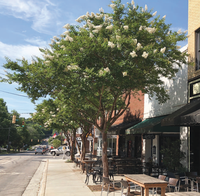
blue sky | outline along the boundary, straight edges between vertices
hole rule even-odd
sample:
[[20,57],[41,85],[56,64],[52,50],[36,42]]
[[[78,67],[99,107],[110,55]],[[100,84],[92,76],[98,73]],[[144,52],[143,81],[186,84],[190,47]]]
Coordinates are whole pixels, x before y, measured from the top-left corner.
[[[76,19],[80,16],[86,14],[87,10],[89,12],[99,13],[99,8],[103,8],[105,12],[112,12],[112,9],[108,5],[112,2],[109,0],[73,0],[75,1],[67,0],[0,0],[0,22],[1,26],[0,37],[0,76],[4,76],[5,72],[3,66],[5,62],[5,56],[13,60],[25,58],[31,60],[31,56],[40,56],[39,48],[46,48],[51,41],[50,39],[54,36],[58,36],[64,32],[63,26],[68,23],[73,24],[77,24]],[[135,3],[143,7],[147,5],[149,10],[153,9],[153,12],[157,11],[157,15],[163,16],[166,15],[166,24],[172,24],[171,29],[177,32],[180,28],[183,31],[187,30],[188,26],[188,0],[135,0]],[[12,110],[17,110],[21,115],[21,117],[29,117],[29,113],[35,112],[35,107],[24,93],[16,90],[17,84],[12,84],[0,83],[0,98],[3,98],[7,105],[9,112]],[[132,1],[130,0],[122,0],[122,3],[125,4]],[[178,44],[181,46],[187,45],[187,41]],[[40,103],[41,100],[37,102]]]

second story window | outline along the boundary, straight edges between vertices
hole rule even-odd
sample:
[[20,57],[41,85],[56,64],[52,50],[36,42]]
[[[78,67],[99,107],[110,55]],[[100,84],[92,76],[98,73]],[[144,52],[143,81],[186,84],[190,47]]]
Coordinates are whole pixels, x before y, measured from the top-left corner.
[[195,49],[196,47],[195,51],[196,55],[195,53],[196,59],[196,70],[199,70],[200,68],[200,27],[195,33],[195,42],[196,40],[195,44],[196,42],[196,46]]

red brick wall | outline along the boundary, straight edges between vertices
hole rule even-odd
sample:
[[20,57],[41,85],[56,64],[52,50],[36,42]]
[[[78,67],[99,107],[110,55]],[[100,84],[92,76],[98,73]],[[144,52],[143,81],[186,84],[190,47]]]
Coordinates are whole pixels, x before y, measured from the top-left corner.
[[129,111],[126,112],[117,119],[113,125],[117,125],[123,122],[126,118],[126,116],[131,114],[132,115],[139,115],[140,119],[144,118],[143,117],[144,109],[144,94],[140,91],[139,91],[137,96],[131,96],[130,104],[129,107]]

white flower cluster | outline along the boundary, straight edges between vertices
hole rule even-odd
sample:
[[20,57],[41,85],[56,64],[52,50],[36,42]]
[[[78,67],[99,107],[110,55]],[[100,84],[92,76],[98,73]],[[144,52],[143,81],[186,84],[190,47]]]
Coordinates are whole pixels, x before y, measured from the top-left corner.
[[99,31],[101,30],[103,25],[99,25],[98,26],[94,26],[92,27]]
[[134,44],[137,44],[137,39],[133,39]]
[[68,29],[66,30],[70,29],[70,24],[67,24],[62,27]]
[[56,36],[54,36],[53,39],[59,41],[59,38]]
[[122,27],[126,30],[128,30],[129,26],[128,28],[128,25],[126,25]]
[[90,31],[90,38],[93,38],[94,36]]
[[103,70],[99,70],[99,76],[102,76],[104,72]]
[[129,54],[133,57],[131,58],[137,57],[137,55],[135,51],[133,51]]
[[112,48],[116,47],[114,46],[116,45],[112,42],[108,41],[108,46]]
[[48,55],[43,55],[44,58],[47,59],[53,60],[54,56]]
[[127,76],[127,72],[123,72],[122,71],[123,77]]
[[45,66],[46,65],[49,65],[50,61],[44,61]]
[[140,43],[137,43],[137,48],[135,49],[139,50],[143,47],[142,46]]
[[87,16],[83,15],[76,19],[77,22],[81,23],[82,20],[86,19],[86,17]]
[[62,48],[64,50],[67,48],[63,45],[62,44],[60,48]]
[[144,51],[142,55],[142,57],[146,59],[148,57],[148,53],[147,53]]
[[106,27],[106,29],[111,30],[113,27],[113,25],[110,25]]
[[182,34],[180,33],[182,32],[180,28],[177,32],[177,34]]
[[64,40],[67,41],[68,41],[72,42],[73,40],[73,38],[67,35]]
[[103,8],[100,8],[99,11],[103,13],[104,13],[104,12]]
[[75,70],[79,69],[79,66],[77,65],[68,65],[67,68],[69,70]]
[[157,14],[157,11],[156,11],[151,15],[154,16]]
[[63,33],[65,35],[69,35],[70,32],[68,30]]
[[161,48],[160,52],[163,53],[165,52],[166,48],[166,47],[162,48]]
[[156,28],[155,27],[151,28],[152,27],[146,27],[145,30],[146,30],[151,34],[156,32]]
[[114,4],[110,4],[109,7],[111,7],[113,9],[117,6]]
[[108,68],[104,68],[104,71],[108,73],[109,71],[110,73],[110,69],[107,67]]
[[95,33],[98,33],[100,31],[96,29],[91,32]]

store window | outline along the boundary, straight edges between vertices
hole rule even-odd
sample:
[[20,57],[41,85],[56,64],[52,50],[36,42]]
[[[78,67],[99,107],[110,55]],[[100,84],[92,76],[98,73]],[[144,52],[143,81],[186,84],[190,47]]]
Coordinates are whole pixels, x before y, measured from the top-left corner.
[[199,70],[200,68],[200,27],[195,33],[196,47],[195,52],[196,50],[195,54],[196,52],[195,56],[196,54],[196,70]]

